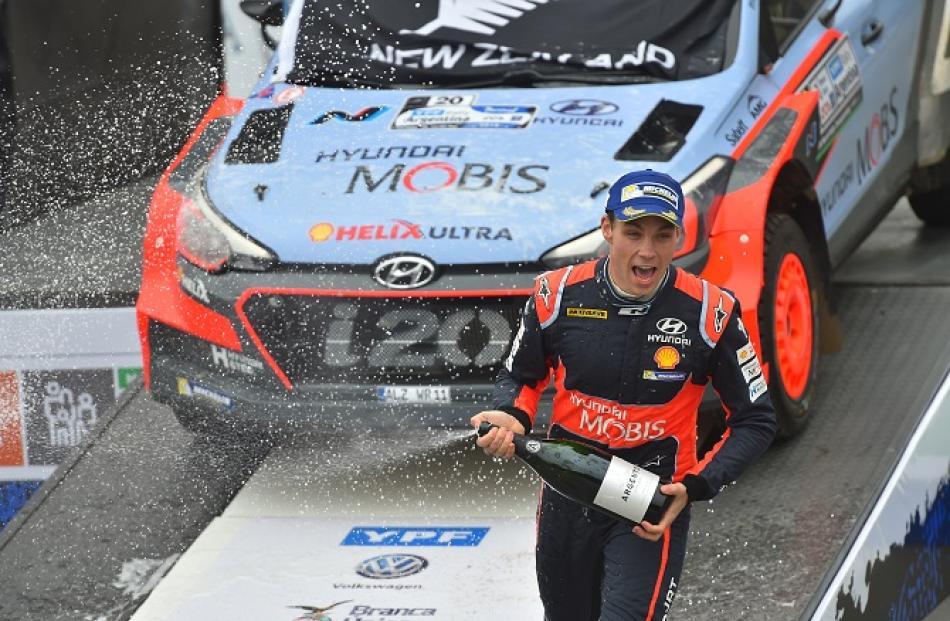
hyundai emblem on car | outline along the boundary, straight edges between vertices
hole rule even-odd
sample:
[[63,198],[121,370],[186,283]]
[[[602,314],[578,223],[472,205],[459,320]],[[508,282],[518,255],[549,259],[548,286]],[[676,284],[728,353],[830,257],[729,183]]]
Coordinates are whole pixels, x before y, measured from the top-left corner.
[[421,287],[432,281],[435,276],[436,269],[434,263],[424,257],[415,255],[398,255],[381,260],[377,265],[373,273],[374,280],[384,286],[395,289],[409,289]]

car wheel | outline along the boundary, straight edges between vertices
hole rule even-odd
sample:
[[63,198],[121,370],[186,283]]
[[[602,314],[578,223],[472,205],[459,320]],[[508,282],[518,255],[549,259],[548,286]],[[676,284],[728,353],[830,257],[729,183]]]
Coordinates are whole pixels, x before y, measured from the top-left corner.
[[939,227],[950,227],[950,202],[948,198],[946,188],[918,194],[912,194],[908,197],[912,210],[921,221],[930,226]]
[[807,423],[809,402],[813,392],[817,371],[819,338],[818,285],[820,281],[812,251],[799,225],[787,214],[777,213],[768,215],[765,233],[765,282],[759,307],[759,323],[763,355],[769,366],[769,391],[779,424],[778,438],[788,438],[798,433]]

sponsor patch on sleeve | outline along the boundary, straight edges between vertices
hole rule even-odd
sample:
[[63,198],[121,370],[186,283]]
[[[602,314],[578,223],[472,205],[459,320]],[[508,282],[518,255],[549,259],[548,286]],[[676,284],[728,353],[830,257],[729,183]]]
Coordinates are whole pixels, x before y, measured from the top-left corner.
[[755,377],[761,375],[761,365],[754,355],[753,358],[746,364],[740,367],[744,378],[747,384],[751,382]]
[[575,307],[568,307],[566,310],[566,316],[571,317],[589,318],[598,319],[608,319],[608,311],[604,309],[585,308]]
[[744,364],[750,360],[755,357],[755,350],[753,345],[750,341],[747,344],[737,350],[736,349],[737,360],[740,365]]
[[760,377],[749,385],[749,395],[750,401],[754,402],[767,391],[767,385],[764,378]]

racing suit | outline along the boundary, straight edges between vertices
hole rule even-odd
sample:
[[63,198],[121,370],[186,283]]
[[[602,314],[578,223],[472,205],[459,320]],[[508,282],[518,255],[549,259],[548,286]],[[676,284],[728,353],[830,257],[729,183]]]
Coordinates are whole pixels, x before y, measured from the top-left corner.
[[[541,393],[553,378],[555,390],[549,435],[585,441],[656,473],[663,480],[684,483],[690,501],[707,500],[732,481],[769,446],[776,430],[776,421],[759,361],[743,324],[738,301],[731,294],[679,268],[670,267],[664,282],[650,302],[636,303],[615,291],[607,276],[606,258],[541,274],[525,309],[507,360],[496,381],[494,407],[516,417],[528,431],[532,427]],[[665,619],[675,593],[684,561],[689,521],[688,505],[658,542],[643,540],[618,521],[573,502],[544,485],[538,511],[537,572],[546,621]],[[722,439],[699,461],[697,457],[697,416],[705,386],[710,379],[724,406],[728,425]]]

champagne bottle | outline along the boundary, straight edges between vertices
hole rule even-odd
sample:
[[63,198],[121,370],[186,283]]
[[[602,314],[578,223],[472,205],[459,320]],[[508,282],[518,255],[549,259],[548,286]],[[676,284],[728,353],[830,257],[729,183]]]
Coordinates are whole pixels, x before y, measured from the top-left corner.
[[[661,482],[659,476],[596,447],[574,440],[549,438],[540,439],[514,434],[515,455],[535,471],[554,490],[573,500],[633,526],[643,520],[657,525],[673,497],[659,492]],[[478,436],[485,436],[495,425],[483,421],[478,428]]]

